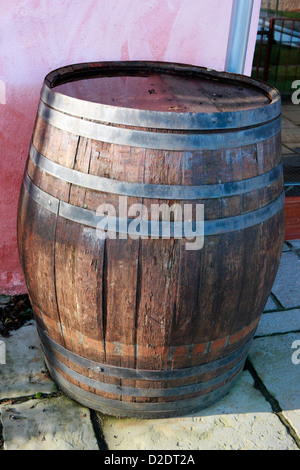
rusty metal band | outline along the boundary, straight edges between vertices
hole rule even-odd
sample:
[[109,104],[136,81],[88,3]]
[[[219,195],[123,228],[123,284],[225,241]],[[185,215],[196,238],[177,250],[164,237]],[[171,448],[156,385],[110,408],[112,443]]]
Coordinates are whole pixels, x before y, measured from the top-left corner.
[[228,182],[220,184],[213,184],[194,186],[168,185],[133,183],[106,178],[84,173],[61,165],[47,158],[36,150],[32,143],[29,154],[31,159],[38,168],[50,175],[63,181],[88,189],[118,195],[155,199],[178,200],[193,200],[211,198],[219,198],[243,194],[260,189],[273,183],[281,177],[283,170],[283,166],[282,161],[270,171],[256,177],[238,181]]
[[187,398],[183,397],[179,400],[155,403],[145,403],[129,402],[107,398],[101,396],[87,391],[68,381],[57,370],[45,356],[45,361],[52,377],[62,390],[77,401],[85,406],[108,414],[117,415],[121,417],[159,418],[183,415],[188,413],[195,412],[210,405],[227,394],[243,371],[243,367],[230,379],[218,388],[205,394],[191,398]]
[[[231,232],[248,228],[264,222],[274,216],[283,208],[285,199],[284,190],[281,195],[271,203],[254,211],[235,216],[212,220],[185,222],[154,221],[135,219],[121,218],[98,215],[93,211],[72,205],[63,201],[61,201],[45,192],[35,185],[26,173],[24,177],[23,182],[25,188],[33,200],[34,200],[46,209],[64,218],[99,230],[99,237],[101,229],[106,231],[144,237],[184,238],[201,237],[204,235],[212,235]],[[138,223],[139,229],[138,234],[136,227]]]
[[76,117],[101,122],[138,127],[146,127],[159,129],[182,130],[200,130],[221,129],[226,130],[250,126],[255,126],[263,124],[279,116],[281,112],[281,102],[279,94],[273,100],[270,104],[255,109],[230,112],[200,113],[175,113],[135,109],[96,103],[64,95],[50,88],[44,83],[41,93],[41,100],[50,107],[64,113],[72,115]]
[[253,128],[246,128],[231,132],[191,133],[174,133],[150,132],[125,128],[117,127],[83,119],[60,112],[46,105],[40,100],[38,111],[39,116],[45,121],[51,125],[63,131],[76,135],[108,143],[135,147],[177,151],[206,149],[207,150],[233,148],[252,145],[270,138],[280,132],[281,126],[281,117],[277,117],[272,121]]
[[120,367],[96,362],[76,354],[54,341],[46,332],[42,330],[40,326],[36,326],[42,343],[48,351],[54,351],[58,353],[66,359],[81,367],[94,372],[117,378],[124,378],[144,381],[167,381],[177,379],[183,379],[207,373],[221,368],[227,366],[236,361],[242,361],[247,354],[252,343],[254,333],[244,346],[230,354],[221,358],[208,363],[181,369],[165,370],[146,370]]
[[199,381],[190,385],[185,385],[177,387],[167,388],[142,388],[130,387],[123,385],[116,385],[93,379],[79,373],[59,361],[43,344],[42,347],[44,354],[51,363],[63,373],[80,383],[93,388],[101,392],[110,393],[130,397],[149,397],[153,398],[176,397],[189,394],[202,392],[213,387],[217,387],[226,381],[242,367],[245,361],[245,357],[244,357],[228,371],[212,379],[203,382]]
[[33,200],[49,211],[57,215],[59,210],[60,200],[43,191],[35,185],[29,177],[26,171],[23,178],[23,186]]

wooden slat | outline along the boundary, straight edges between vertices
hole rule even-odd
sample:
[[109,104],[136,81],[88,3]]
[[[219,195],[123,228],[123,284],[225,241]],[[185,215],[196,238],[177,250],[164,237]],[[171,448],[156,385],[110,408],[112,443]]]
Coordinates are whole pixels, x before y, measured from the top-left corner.
[[[18,243],[20,260],[29,294],[34,307],[36,306],[39,312],[42,312],[41,319],[47,331],[49,325],[51,329],[49,332],[58,343],[65,345],[60,324],[60,317],[57,302],[56,290],[55,253],[56,222],[56,215],[48,211],[31,199],[26,191],[22,189],[20,200],[18,215]],[[47,319],[49,317],[50,325]],[[43,314],[45,317],[43,321]]]

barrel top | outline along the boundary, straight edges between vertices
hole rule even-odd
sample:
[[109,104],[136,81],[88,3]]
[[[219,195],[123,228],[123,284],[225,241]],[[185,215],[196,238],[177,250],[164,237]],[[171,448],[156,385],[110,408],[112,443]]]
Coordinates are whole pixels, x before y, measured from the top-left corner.
[[233,111],[237,109],[252,109],[269,104],[269,98],[262,93],[260,89],[249,87],[246,82],[238,84],[228,83],[221,80],[211,80],[200,77],[192,77],[181,75],[174,75],[149,71],[135,75],[127,75],[117,76],[113,75],[79,80],[65,83],[56,87],[56,91],[64,95],[83,100],[107,105],[153,111],[174,112],[190,112],[197,113],[204,112],[209,113],[216,112]]
[[[230,127],[230,119],[220,119],[220,115],[224,114],[235,116],[233,127],[248,125],[260,123],[276,118],[280,113],[280,96],[275,88],[246,76],[213,71],[205,68],[182,64],[155,62],[129,61],[131,62],[110,62],[79,64],[63,67],[52,72],[46,76],[41,99],[51,107],[67,113],[78,115],[82,112],[82,118],[105,120],[116,123],[142,126],[143,124],[151,126],[153,115],[159,127],[176,127],[179,117],[183,118],[178,128],[184,127],[192,129],[201,125],[207,127],[205,115],[212,116],[212,127],[218,121],[221,127]],[[175,114],[175,122],[169,121]],[[246,118],[241,117],[243,113],[247,114]],[[199,115],[205,118],[199,121]],[[197,124],[194,123],[197,115]]]

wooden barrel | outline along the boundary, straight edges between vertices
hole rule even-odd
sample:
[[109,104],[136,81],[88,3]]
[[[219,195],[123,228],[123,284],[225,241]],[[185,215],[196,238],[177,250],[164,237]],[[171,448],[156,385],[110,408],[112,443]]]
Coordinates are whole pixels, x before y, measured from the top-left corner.
[[[103,62],[68,66],[52,72],[45,78],[20,197],[18,221],[18,239],[20,258],[47,365],[52,376],[62,390],[85,406],[112,415],[146,418],[177,416],[196,411],[217,401],[228,392],[242,371],[255,331],[271,290],[279,264],[284,234],[284,202],[280,132],[281,101],[278,92],[266,84],[247,77],[212,71],[190,65],[149,62]],[[183,230],[186,206],[191,209],[189,221],[198,230],[195,237]],[[201,235],[202,211],[204,207],[204,239]],[[168,237],[164,231],[167,226],[170,230]],[[132,222],[136,230],[130,231]]]

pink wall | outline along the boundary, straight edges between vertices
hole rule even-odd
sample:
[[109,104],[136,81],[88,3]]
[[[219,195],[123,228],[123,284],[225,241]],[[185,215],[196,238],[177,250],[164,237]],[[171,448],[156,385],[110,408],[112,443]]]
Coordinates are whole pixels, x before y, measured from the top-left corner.
[[[52,0],[1,0],[0,9],[0,145],[1,153],[0,166],[0,293],[13,294],[26,292],[18,258],[16,236],[16,215],[18,196],[42,84],[44,76],[52,69],[72,63],[102,60],[157,60],[183,62],[224,70],[232,0]],[[245,73],[250,74],[259,13],[260,0],[255,1]]]

